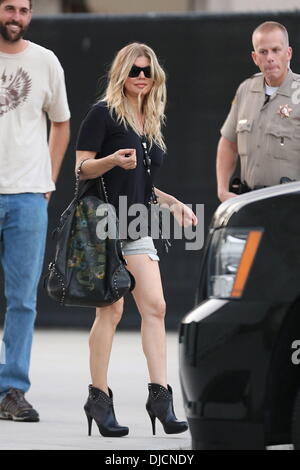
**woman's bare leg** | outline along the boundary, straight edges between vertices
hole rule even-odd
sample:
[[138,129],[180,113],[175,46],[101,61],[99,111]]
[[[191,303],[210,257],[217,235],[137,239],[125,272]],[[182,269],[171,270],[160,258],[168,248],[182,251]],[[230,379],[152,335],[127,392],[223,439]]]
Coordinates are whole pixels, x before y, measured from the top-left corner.
[[164,319],[165,317],[165,304],[158,262],[151,259],[146,255],[130,255],[126,256],[128,263],[127,267],[136,279],[136,286],[132,293],[141,316],[142,321],[141,328],[142,344],[144,353],[146,357],[149,372],[150,382],[160,384],[167,388],[166,342],[165,325]]
[[112,346],[113,338],[118,324],[122,316],[123,308],[123,299],[120,299],[119,301],[107,307],[96,309],[96,317],[90,333],[89,341],[90,351],[90,366],[92,382],[93,386],[103,391],[108,394],[108,387],[107,378],[109,362]]

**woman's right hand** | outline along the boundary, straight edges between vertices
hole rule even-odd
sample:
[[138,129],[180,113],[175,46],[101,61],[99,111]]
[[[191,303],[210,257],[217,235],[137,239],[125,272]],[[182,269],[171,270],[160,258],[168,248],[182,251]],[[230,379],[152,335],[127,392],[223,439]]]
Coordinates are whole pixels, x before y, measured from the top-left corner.
[[137,164],[136,155],[136,150],[134,149],[120,149],[113,154],[113,161],[115,166],[118,166],[126,170],[128,170],[135,169]]

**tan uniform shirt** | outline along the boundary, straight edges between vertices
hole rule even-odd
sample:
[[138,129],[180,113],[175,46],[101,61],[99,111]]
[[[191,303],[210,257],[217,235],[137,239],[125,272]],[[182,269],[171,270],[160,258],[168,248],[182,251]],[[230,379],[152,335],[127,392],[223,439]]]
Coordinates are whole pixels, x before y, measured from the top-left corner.
[[288,177],[292,179],[300,180],[300,76],[289,70],[287,77],[283,83],[271,97],[268,103],[264,105],[265,99],[265,86],[263,74],[259,73],[243,82],[238,89],[229,114],[221,130],[221,134],[231,142],[237,142],[241,165],[241,179],[247,182],[250,187],[259,186],[267,186],[279,184],[281,177]]

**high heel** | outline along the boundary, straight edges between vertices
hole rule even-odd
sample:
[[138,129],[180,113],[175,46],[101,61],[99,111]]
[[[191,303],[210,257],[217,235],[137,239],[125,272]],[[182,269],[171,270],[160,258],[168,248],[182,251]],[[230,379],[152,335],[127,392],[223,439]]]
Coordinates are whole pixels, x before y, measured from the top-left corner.
[[88,435],[91,436],[93,418],[94,419],[98,427],[100,434],[105,437],[121,437],[127,435],[129,431],[128,427],[124,426],[120,426],[115,417],[113,402],[113,393],[109,388],[109,395],[97,388],[90,385],[89,388],[89,395],[86,403],[84,407],[88,422]]
[[92,423],[93,419],[88,413],[87,411],[86,414],[86,415],[88,423],[88,436],[91,436],[92,428]]
[[147,409],[147,411],[149,415],[152,425],[152,430],[154,436],[156,433],[155,424],[156,416],[151,412],[153,411]]
[[146,405],[146,409],[149,415],[152,425],[153,436],[155,433],[155,419],[158,418],[162,425],[166,434],[175,434],[183,432],[188,429],[188,425],[186,421],[178,421],[174,412],[173,397],[172,389],[169,384],[167,389],[161,385],[153,383],[149,383],[148,386],[149,394],[148,399]]

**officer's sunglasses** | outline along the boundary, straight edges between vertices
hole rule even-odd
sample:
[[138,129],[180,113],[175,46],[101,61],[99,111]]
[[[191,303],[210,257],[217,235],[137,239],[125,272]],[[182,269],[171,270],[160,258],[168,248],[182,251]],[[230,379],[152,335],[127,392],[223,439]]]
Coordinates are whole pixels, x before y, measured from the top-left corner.
[[128,77],[132,78],[136,78],[139,77],[140,73],[143,72],[145,77],[147,78],[151,78],[151,67],[149,66],[143,67],[139,67],[135,65],[133,65],[128,75]]

